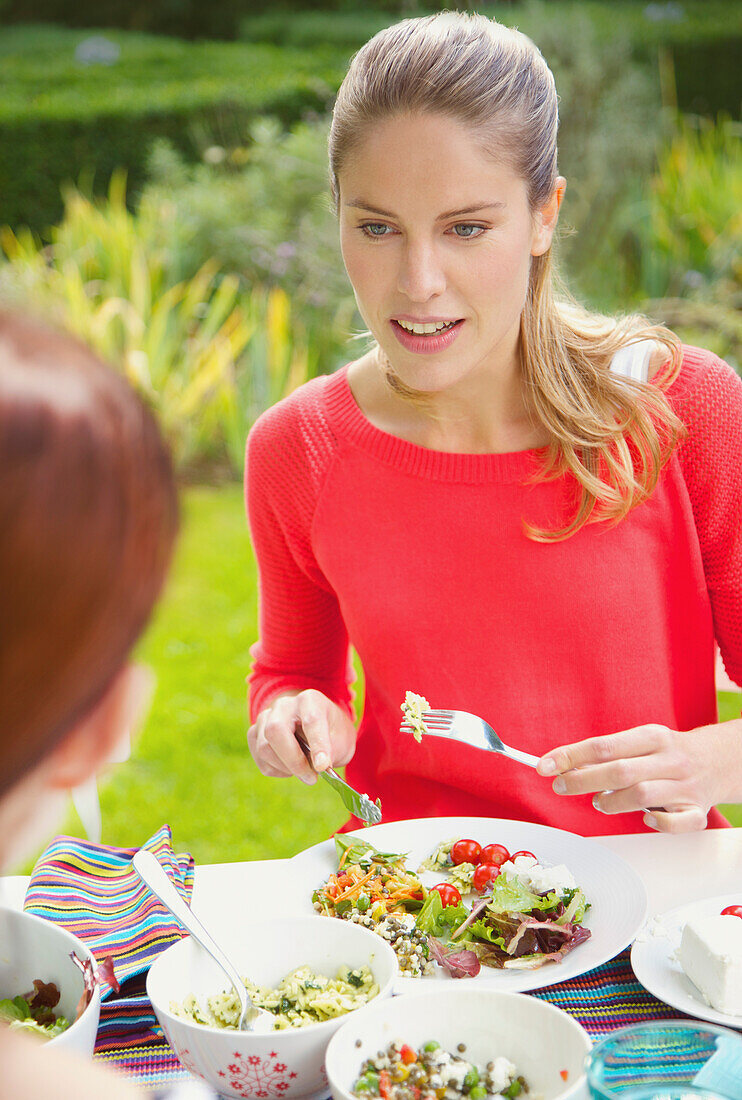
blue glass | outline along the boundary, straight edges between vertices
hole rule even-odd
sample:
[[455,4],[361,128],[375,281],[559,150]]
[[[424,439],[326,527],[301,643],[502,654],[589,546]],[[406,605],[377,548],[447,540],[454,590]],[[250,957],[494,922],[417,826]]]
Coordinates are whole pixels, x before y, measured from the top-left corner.
[[588,1086],[593,1100],[674,1100],[742,1100],[742,1036],[733,1031],[713,1025],[687,1021],[655,1021],[616,1030],[595,1045],[586,1062]]

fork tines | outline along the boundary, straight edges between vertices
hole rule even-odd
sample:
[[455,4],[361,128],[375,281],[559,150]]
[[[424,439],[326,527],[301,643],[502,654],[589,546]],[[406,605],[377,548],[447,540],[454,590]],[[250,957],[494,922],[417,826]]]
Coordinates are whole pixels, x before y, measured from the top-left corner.
[[[427,712],[423,717],[425,727],[429,730],[446,730],[451,728],[452,722],[450,718],[436,717],[429,717]],[[413,732],[414,728],[410,723],[403,721],[400,725],[400,729],[404,732]]]

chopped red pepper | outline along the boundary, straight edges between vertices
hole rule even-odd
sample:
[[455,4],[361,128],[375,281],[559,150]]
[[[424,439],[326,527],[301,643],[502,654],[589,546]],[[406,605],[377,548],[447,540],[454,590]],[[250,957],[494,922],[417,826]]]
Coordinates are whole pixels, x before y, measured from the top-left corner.
[[391,1084],[391,1076],[388,1070],[381,1070],[379,1077],[379,1095],[386,1100],[389,1096]]
[[408,1064],[413,1063],[417,1061],[417,1055],[414,1049],[405,1043],[400,1050],[400,1056],[403,1063]]
[[559,1071],[560,1073],[561,1078],[566,1082],[569,1076],[569,1072],[567,1069],[563,1069]]

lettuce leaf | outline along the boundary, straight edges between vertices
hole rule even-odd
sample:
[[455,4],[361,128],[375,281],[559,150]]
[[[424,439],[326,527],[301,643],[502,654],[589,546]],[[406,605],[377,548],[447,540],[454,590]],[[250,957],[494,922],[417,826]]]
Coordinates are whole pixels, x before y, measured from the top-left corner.
[[555,890],[544,896],[534,893],[517,878],[501,874],[494,881],[492,885],[492,893],[487,910],[496,913],[527,913],[533,910],[547,910],[555,907],[560,903],[561,897]]
[[584,918],[586,910],[590,907],[586,900],[584,893],[578,888],[566,890],[562,896],[562,900],[565,907],[565,912],[558,918],[557,922],[561,924],[569,922],[576,924],[580,924]]
[[452,930],[458,927],[468,917],[468,911],[464,905],[444,907],[439,892],[435,890],[431,890],[416,917],[416,925],[422,931],[430,935],[443,939],[448,939]]
[[19,995],[11,999],[8,998],[0,1000],[0,1021],[7,1023],[26,1020],[31,1018],[31,1012],[28,1002],[24,997]]
[[334,838],[337,858],[339,863],[343,856],[347,852],[344,866],[357,865],[369,869],[372,863],[378,863],[392,868],[404,864],[406,854],[391,853],[378,851],[369,843],[351,834],[336,834]]
[[468,930],[468,934],[477,939],[487,941],[505,949],[506,945],[506,941],[502,936],[499,931],[489,926],[485,921],[480,919],[472,924]]
[[433,937],[428,937],[428,944],[430,955],[452,978],[474,977],[480,972],[481,966],[479,959],[473,951],[465,949],[461,950],[446,951],[440,943]]

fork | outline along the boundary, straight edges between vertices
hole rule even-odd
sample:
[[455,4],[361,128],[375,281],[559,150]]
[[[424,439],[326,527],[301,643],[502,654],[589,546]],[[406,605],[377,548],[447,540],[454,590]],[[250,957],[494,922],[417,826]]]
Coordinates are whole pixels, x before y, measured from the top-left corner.
[[[499,736],[490,725],[481,718],[468,712],[453,710],[427,710],[422,715],[426,734],[451,740],[456,740],[482,750],[501,753],[519,762],[535,769],[540,758],[505,745]],[[402,732],[413,732],[413,726],[404,720],[399,727]]]

